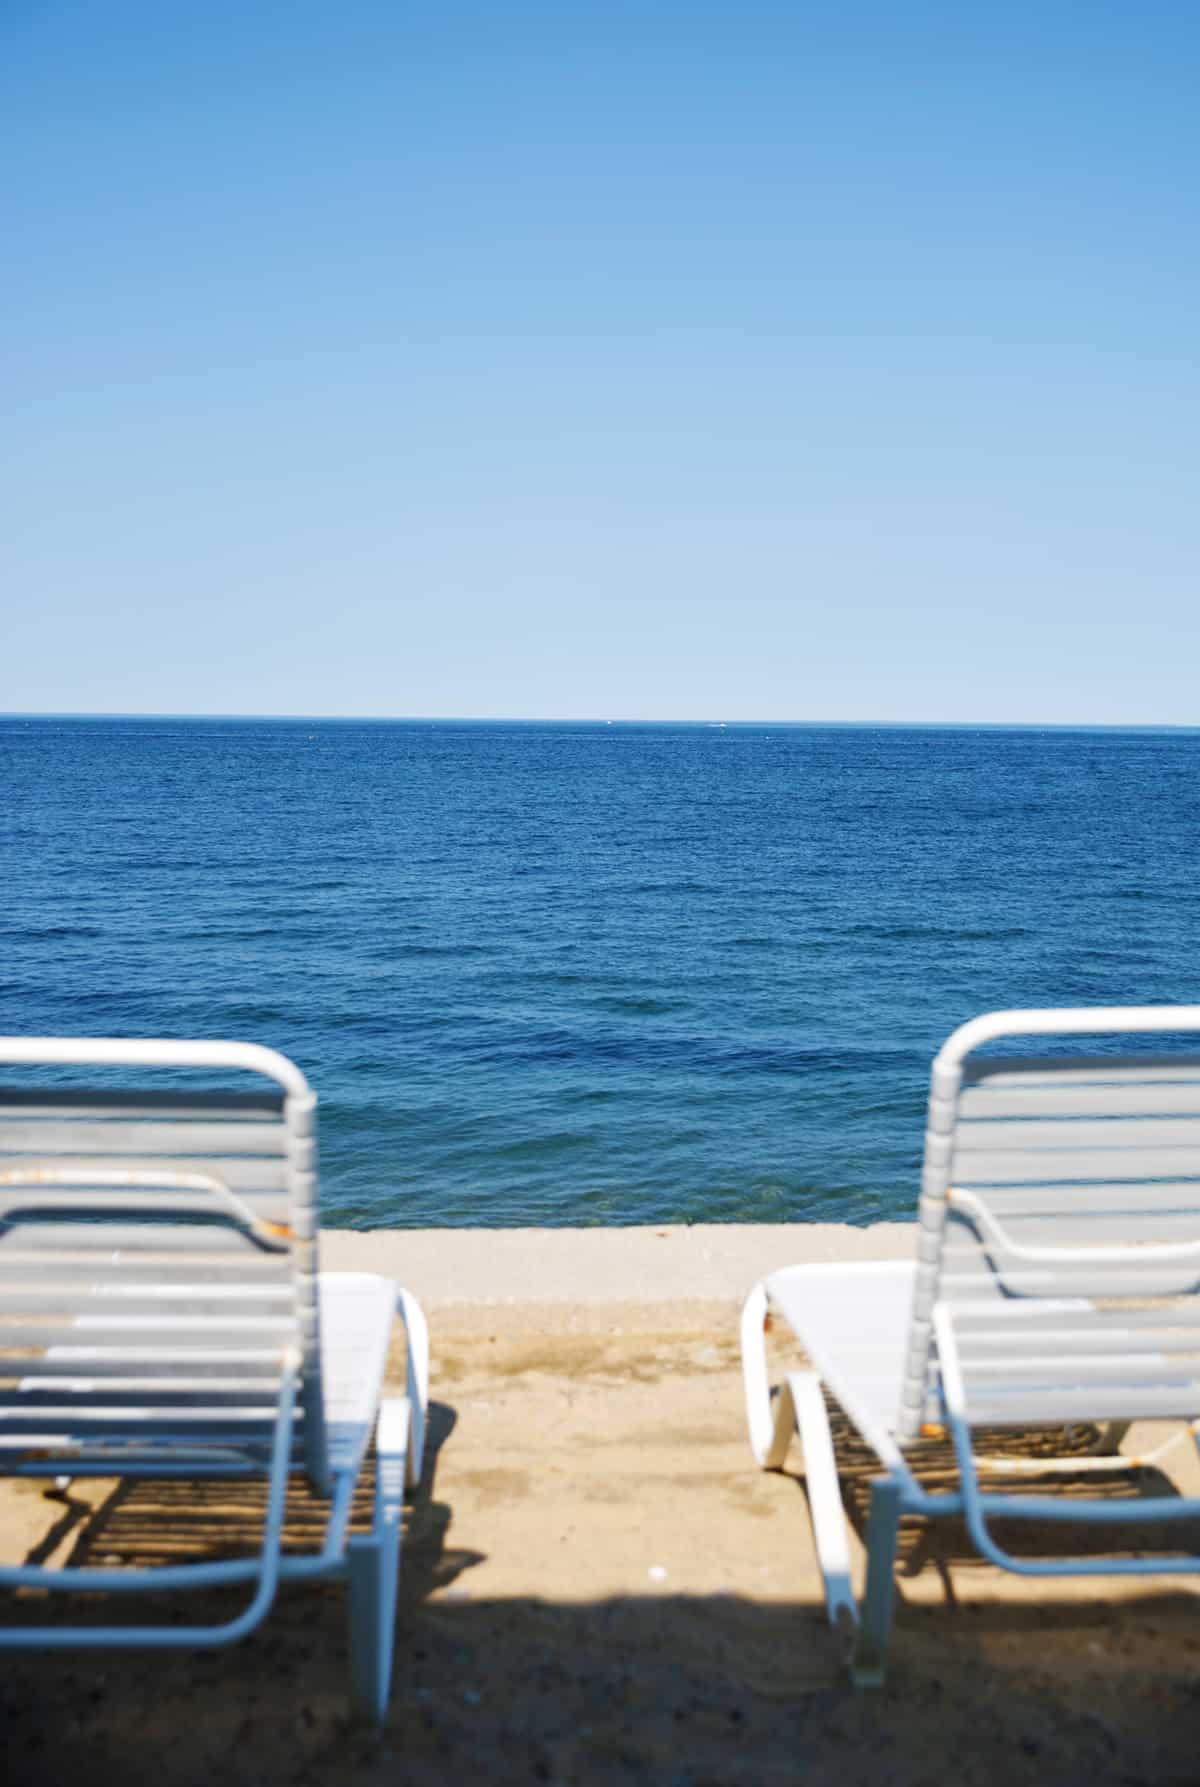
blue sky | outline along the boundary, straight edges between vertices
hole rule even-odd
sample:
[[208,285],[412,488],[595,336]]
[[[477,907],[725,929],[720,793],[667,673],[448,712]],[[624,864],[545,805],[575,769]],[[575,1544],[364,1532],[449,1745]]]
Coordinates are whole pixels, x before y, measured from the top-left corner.
[[1200,716],[1200,360],[1200,11],[1192,4],[824,5],[670,3],[425,4],[9,0],[0,10],[0,99],[5,235],[0,552],[0,710],[576,717],[1192,723]]

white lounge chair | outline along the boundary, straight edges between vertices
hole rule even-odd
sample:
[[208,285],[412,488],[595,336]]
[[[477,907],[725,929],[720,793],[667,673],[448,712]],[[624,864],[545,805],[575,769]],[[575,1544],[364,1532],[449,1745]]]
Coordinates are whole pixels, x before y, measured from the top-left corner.
[[[856,1680],[881,1681],[892,1613],[898,1521],[905,1515],[961,1515],[980,1554],[1002,1568],[1032,1576],[1200,1572],[1200,1555],[1026,1557],[1002,1550],[989,1528],[994,1518],[1101,1523],[1196,1520],[1200,1501],[1179,1496],[1126,1500],[983,1492],[979,1473],[1127,1472],[1134,1463],[1117,1450],[1130,1421],[1152,1419],[1200,1425],[1200,1053],[1149,1046],[1148,1039],[1200,1033],[1200,1006],[1000,1012],[966,1023],[949,1038],[933,1063],[914,1263],[805,1264],[773,1273],[751,1291],[742,1317],[742,1351],[751,1445],[761,1467],[780,1469],[797,1434],[830,1622],[846,1631]],[[853,1591],[845,1516],[825,1397],[828,1392],[884,1467],[871,1487],[865,1592],[861,1609]],[[975,1441],[980,1429],[1053,1429],[1080,1422],[1100,1425],[1100,1443],[1086,1456],[988,1457]],[[952,1439],[960,1484],[956,1493],[929,1493],[914,1476],[911,1453],[931,1427]],[[764,1320],[772,1310],[792,1326],[812,1368],[788,1374],[772,1399],[765,1355]],[[1054,1039],[1037,1056],[1015,1052],[1009,1039]],[[1181,1437],[1178,1429],[1138,1466],[1160,1460]]]
[[[0,1069],[52,1069],[37,1076],[9,1072],[0,1094],[0,1476],[265,1480],[267,1513],[257,1557],[148,1569],[10,1567],[0,1570],[0,1586],[120,1593],[253,1584],[249,1605],[235,1618],[213,1625],[14,1624],[0,1630],[3,1648],[208,1647],[234,1642],[253,1630],[269,1611],[278,1582],[342,1576],[348,1584],[352,1696],[358,1710],[382,1719],[390,1686],[404,1490],[420,1478],[428,1389],[428,1339],[422,1312],[411,1294],[380,1276],[318,1273],[314,1095],[297,1067],[270,1049],[245,1044],[0,1038]],[[282,1553],[287,1483],[300,1473],[329,1506],[320,1552],[299,1556]],[[349,1536],[352,1499],[373,1436],[375,1443],[374,1521],[369,1535]],[[397,1315],[407,1331],[407,1396],[380,1399],[389,1342]],[[112,1068],[158,1082],[155,1090],[112,1091]],[[253,1090],[195,1089],[236,1079]]]

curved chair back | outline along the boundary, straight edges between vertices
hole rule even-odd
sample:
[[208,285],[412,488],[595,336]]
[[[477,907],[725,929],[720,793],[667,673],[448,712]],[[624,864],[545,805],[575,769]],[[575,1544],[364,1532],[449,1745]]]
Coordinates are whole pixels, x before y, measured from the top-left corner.
[[285,1360],[300,1360],[300,1387],[293,1453],[319,1488],[327,1485],[316,1252],[315,1097],[301,1072],[283,1056],[252,1044],[144,1041],[0,1038],[0,1473],[40,1454],[63,1455],[74,1475],[112,1465],[159,1474],[266,1469]]
[[972,1424],[1025,1426],[1081,1420],[1200,1416],[1200,1006],[1000,1012],[966,1023],[948,1039],[933,1063],[920,1206],[919,1260],[898,1430],[902,1443],[917,1438],[923,1421],[939,1419],[932,1371],[931,1324],[935,1302],[945,1306],[953,1322]]

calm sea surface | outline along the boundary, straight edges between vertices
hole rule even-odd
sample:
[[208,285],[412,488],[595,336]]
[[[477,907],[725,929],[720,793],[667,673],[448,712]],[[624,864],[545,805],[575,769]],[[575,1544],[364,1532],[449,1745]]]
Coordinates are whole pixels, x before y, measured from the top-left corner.
[[30,1033],[231,1037],[265,1042],[293,1056],[319,1089],[325,1216],[340,1225],[621,1223],[678,1220],[871,1219],[912,1211],[929,1058],[954,1024],[986,1008],[1026,1004],[1200,1000],[1200,734],[599,725],[0,720],[0,1030]]

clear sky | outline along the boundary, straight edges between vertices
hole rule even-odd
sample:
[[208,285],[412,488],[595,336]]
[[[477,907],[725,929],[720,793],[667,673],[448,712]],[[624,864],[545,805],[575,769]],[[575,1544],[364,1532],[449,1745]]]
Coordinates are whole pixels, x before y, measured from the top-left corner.
[[320,0],[1,0],[0,81],[4,238],[0,309],[0,711],[1189,723],[1200,720],[1200,10],[1193,0],[1033,0],[951,5],[678,0]]

